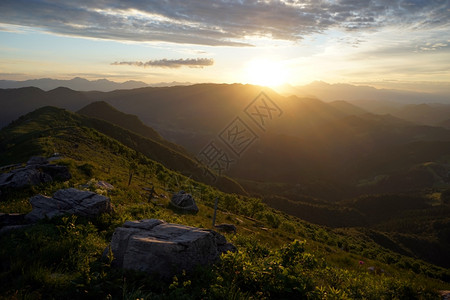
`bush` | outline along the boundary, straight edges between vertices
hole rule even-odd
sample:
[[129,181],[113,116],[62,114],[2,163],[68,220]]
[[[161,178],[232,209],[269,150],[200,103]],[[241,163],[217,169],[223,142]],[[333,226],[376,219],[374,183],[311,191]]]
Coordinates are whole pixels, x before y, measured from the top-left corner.
[[278,228],[280,226],[281,222],[280,218],[277,215],[270,212],[265,212],[264,215],[264,217],[267,221],[270,226],[274,228]]
[[86,163],[77,167],[82,173],[89,177],[92,177],[95,169],[93,165],[88,163]]

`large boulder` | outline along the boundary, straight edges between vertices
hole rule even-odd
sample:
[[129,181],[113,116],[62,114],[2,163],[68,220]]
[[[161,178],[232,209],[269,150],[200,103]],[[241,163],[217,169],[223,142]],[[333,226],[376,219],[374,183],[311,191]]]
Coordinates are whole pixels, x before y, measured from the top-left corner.
[[148,219],[139,221],[128,221],[124,223],[122,227],[117,228],[113,234],[110,246],[114,257],[113,265],[121,268],[142,271],[153,274],[157,274],[164,278],[168,278],[184,270],[189,271],[193,270],[197,266],[204,266],[212,263],[218,260],[221,253],[237,250],[234,246],[226,241],[225,237],[215,231],[203,229],[177,224],[173,224],[157,219]]
[[32,206],[33,210],[24,217],[29,221],[34,222],[44,218],[51,218],[66,214],[73,214],[81,216],[90,217],[98,215],[105,212],[110,212],[112,208],[111,207],[110,199],[104,196],[88,191],[79,190],[74,188],[70,188],[66,189],[61,189],[54,193],[53,197],[49,197],[41,195],[37,195],[31,198],[30,202]]
[[67,167],[49,164],[47,159],[42,157],[32,157],[27,163],[26,167],[22,167],[9,171],[11,172],[0,174],[0,188],[4,187],[13,188],[19,188],[32,185],[36,185],[57,180],[62,181],[70,180],[71,175]]
[[172,205],[177,208],[185,211],[197,213],[199,210],[194,199],[192,195],[187,193],[184,191],[179,191],[178,193],[173,195],[171,199],[171,205]]

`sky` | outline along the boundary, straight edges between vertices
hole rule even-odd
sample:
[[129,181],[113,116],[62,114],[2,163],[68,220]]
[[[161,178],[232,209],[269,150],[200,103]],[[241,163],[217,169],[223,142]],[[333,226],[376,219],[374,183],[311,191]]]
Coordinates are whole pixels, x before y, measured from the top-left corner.
[[0,79],[19,80],[42,78],[69,79],[80,76],[91,80],[103,78],[115,81],[139,80],[148,83],[171,82],[184,82],[247,83],[274,86],[281,84],[303,85],[313,81],[393,86],[397,85],[414,87],[439,85],[441,88],[450,82],[450,0],[285,0],[281,1],[210,0],[141,0],[117,1],[0,0]]

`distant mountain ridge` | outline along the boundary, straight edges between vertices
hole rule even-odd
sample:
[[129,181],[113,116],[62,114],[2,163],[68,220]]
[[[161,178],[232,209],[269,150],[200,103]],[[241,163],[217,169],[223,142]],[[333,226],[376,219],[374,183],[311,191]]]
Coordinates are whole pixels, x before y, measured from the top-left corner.
[[450,85],[447,93],[439,93],[419,92],[397,89],[380,89],[369,86],[362,86],[342,83],[332,84],[320,81],[316,81],[303,86],[296,86],[286,85],[278,89],[280,93],[287,95],[296,95],[302,97],[309,97],[313,96],[318,98],[325,102],[329,102],[339,100],[344,100],[371,112],[378,113],[382,111],[374,111],[368,108],[375,103],[379,104],[393,106],[409,104],[432,103],[450,103]]
[[157,87],[181,85],[188,85],[188,82],[164,82],[152,84],[148,84],[144,82],[131,80],[124,82],[117,82],[105,79],[89,80],[80,77],[76,77],[69,80],[62,80],[47,78],[34,79],[22,81],[0,80],[0,89],[22,88],[27,87],[35,87],[47,91],[55,89],[59,87],[63,87],[78,91],[96,91],[107,92],[120,89],[132,89],[152,86]]
[[0,127],[6,126],[10,122],[14,120],[20,116],[45,106],[53,106],[66,109],[72,111],[78,110],[92,102],[83,92],[75,91],[64,87],[60,87],[46,92],[41,89],[34,87],[24,87],[26,88],[10,89],[0,89],[0,105],[2,109],[0,109]]
[[100,79],[91,81],[80,77],[76,77],[69,80],[62,80],[47,78],[36,79],[21,81],[0,80],[0,88],[9,88],[36,87],[46,91],[60,87],[64,87],[79,91],[110,91],[118,89],[131,89],[149,86],[147,83],[140,81],[132,81],[132,80],[121,83],[112,81],[105,79]]
[[[440,127],[428,126],[400,119],[395,115],[375,115],[356,106],[342,101],[327,103],[316,98],[284,97],[270,89],[252,85],[232,84],[200,84],[187,86],[165,87],[147,87],[129,90],[118,90],[111,92],[78,92],[63,87],[46,92],[36,88],[28,88],[0,90],[0,118],[2,122],[10,121],[41,106],[50,105],[77,111],[88,104],[103,101],[100,108],[91,107],[92,116],[102,119],[109,117],[109,121],[136,132],[143,136],[149,133],[142,124],[149,126],[167,140],[183,147],[192,154],[200,155],[207,145],[222,143],[223,151],[229,150],[230,146],[222,134],[226,129],[231,130],[231,122],[237,118],[253,129],[254,142],[230,165],[228,175],[238,179],[272,182],[283,182],[295,185],[299,184],[307,189],[309,195],[320,198],[330,197],[339,198],[337,192],[323,188],[319,182],[335,182],[337,187],[358,186],[358,192],[364,192],[369,189],[386,192],[396,192],[431,186],[445,180],[445,176],[450,169],[446,162],[446,156],[450,150],[450,131]],[[282,115],[267,121],[266,131],[259,128],[245,111],[262,92],[283,111]],[[421,167],[432,161],[442,169],[436,177],[431,167]]]

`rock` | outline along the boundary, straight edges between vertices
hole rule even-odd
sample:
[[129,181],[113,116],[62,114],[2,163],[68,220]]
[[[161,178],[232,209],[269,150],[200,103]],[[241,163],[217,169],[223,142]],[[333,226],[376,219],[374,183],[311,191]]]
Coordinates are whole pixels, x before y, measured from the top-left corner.
[[441,297],[442,300],[450,300],[450,291],[448,290],[443,290],[439,291],[439,293]]
[[191,194],[185,193],[185,191],[179,191],[178,193],[173,195],[171,199],[171,204],[175,207],[182,210],[197,213],[199,210],[194,199]]
[[30,202],[32,206],[33,210],[24,217],[31,222],[35,222],[46,217],[49,218],[66,214],[73,214],[86,217],[91,217],[105,212],[109,212],[112,210],[111,206],[110,199],[104,196],[88,191],[84,191],[73,188],[61,189],[54,193],[53,197],[48,197],[41,195],[37,195],[31,198]]
[[[154,219],[148,219],[139,221],[128,221],[124,223],[122,227],[117,228],[113,234],[110,246],[114,257],[113,265],[121,268],[142,271],[149,273],[158,274],[164,278],[169,278],[183,270],[190,271],[194,270],[196,266],[204,266],[215,262],[220,258],[220,254],[229,251],[236,251],[235,247],[226,241],[225,237],[215,231],[203,229],[177,224],[166,223],[165,221]],[[108,247],[105,252],[106,255]]]
[[26,167],[13,170],[8,173],[1,174],[0,179],[0,187],[5,187],[18,188],[23,187],[29,185],[35,185],[48,182],[52,180],[51,176],[47,174],[42,172],[38,169],[32,166],[26,166]]
[[49,182],[56,180],[65,181],[71,178],[71,174],[66,166],[61,166],[50,164],[48,162],[44,157],[33,157],[27,162],[27,166],[18,168],[6,173],[0,174],[0,188],[19,188],[31,185],[36,185]]
[[95,185],[96,187],[104,190],[113,190],[114,188],[114,186],[109,183],[105,181],[98,181]]

